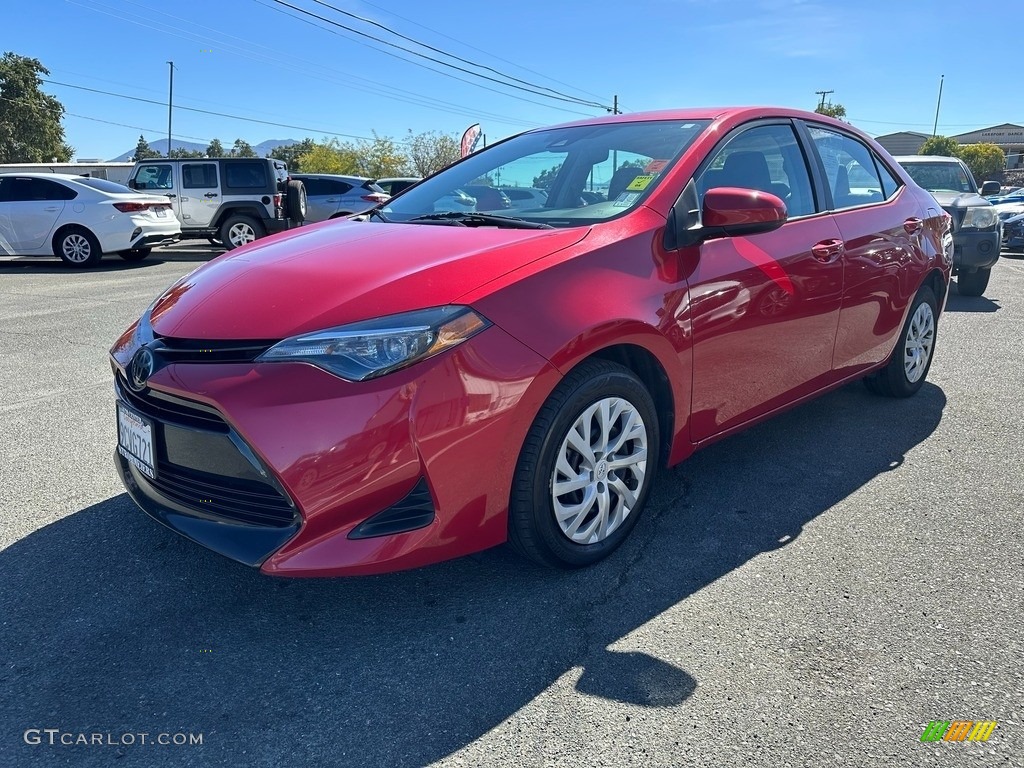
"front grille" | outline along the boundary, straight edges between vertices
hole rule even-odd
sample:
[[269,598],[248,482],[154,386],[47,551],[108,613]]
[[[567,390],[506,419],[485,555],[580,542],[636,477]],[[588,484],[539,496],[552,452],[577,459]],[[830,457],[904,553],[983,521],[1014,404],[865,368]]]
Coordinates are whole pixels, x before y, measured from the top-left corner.
[[157,470],[157,479],[145,478],[147,482],[162,494],[174,501],[207,514],[246,523],[275,527],[292,525],[295,520],[295,512],[289,501],[270,485],[241,479],[218,476],[171,464],[159,463]]
[[229,432],[230,428],[216,410],[208,406],[161,392],[150,389],[137,393],[130,390],[122,374],[117,373],[118,393],[124,401],[144,415],[154,420],[218,432],[223,434]]
[[273,340],[197,340],[155,335],[155,339],[161,343],[154,347],[154,352],[168,363],[186,362],[193,363],[229,363],[252,362],[277,342]]

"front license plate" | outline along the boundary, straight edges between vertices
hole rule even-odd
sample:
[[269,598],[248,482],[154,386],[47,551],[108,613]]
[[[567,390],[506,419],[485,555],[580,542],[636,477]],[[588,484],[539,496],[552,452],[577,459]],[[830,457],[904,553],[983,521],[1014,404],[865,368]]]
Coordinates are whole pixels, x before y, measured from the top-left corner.
[[118,450],[126,459],[142,473],[151,478],[156,479],[156,471],[154,453],[153,424],[150,420],[119,402],[117,406],[118,432]]

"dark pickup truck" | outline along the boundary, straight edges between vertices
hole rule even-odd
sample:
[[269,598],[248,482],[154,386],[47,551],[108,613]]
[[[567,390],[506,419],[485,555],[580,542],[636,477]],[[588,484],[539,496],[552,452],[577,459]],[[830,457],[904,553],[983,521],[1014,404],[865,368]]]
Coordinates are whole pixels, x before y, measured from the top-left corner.
[[989,282],[991,268],[999,258],[1002,239],[1002,224],[994,207],[982,195],[998,194],[999,182],[985,182],[980,190],[969,168],[958,158],[938,156],[917,155],[895,157],[917,184],[930,192],[939,204],[952,218],[954,250],[953,261],[953,274],[957,276],[958,291],[963,295],[978,296],[983,294]]

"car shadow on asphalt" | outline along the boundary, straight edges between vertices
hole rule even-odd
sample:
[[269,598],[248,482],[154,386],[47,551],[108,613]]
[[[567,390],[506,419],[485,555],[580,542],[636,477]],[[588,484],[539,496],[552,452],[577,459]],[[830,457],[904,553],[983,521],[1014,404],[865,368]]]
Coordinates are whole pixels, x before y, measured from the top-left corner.
[[960,294],[956,288],[951,288],[946,305],[946,311],[955,312],[980,313],[993,313],[999,311],[1001,307],[996,300],[990,299],[984,296],[965,296]]
[[785,549],[814,520],[866,484],[901,464],[905,455],[932,434],[941,420],[947,398],[931,383],[909,400],[876,399],[855,383],[713,446],[663,475],[633,535],[614,556],[590,569],[561,573],[532,566],[502,548],[424,569],[385,576],[327,580],[269,579],[187,542],[149,519],[123,494],[60,519],[0,552],[0,723],[0,764],[21,766],[67,759],[78,765],[109,764],[115,748],[27,746],[21,736],[28,727],[110,733],[202,732],[203,746],[144,751],[145,764],[235,764],[244,751],[250,764],[419,766],[438,760],[475,741],[563,680],[578,693],[650,708],[685,707],[698,682],[680,658],[664,659],[629,649],[622,638],[759,555]]
[[106,254],[96,266],[83,269],[69,266],[56,258],[43,256],[19,257],[0,257],[0,274],[24,275],[57,274],[86,276],[92,274],[130,270],[143,269],[167,262],[202,262],[209,261],[226,252],[223,248],[212,246],[183,247],[176,246],[171,248],[155,249],[151,255],[141,261],[129,262],[122,259],[115,254]]

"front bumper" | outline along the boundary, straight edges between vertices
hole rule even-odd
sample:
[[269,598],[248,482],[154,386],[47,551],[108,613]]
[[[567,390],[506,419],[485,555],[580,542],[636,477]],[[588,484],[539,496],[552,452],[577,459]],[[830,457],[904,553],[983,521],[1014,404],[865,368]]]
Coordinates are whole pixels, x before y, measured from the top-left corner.
[[1001,242],[1001,226],[993,231],[976,232],[961,230],[954,234],[954,268],[956,272],[967,271],[988,268],[995,264],[999,257]]
[[[560,376],[545,360],[494,326],[453,350],[408,368],[367,382],[347,382],[304,363],[170,363],[149,377],[150,393],[184,407],[184,415],[145,408],[120,384],[117,397],[153,421],[158,481],[154,482],[118,455],[117,466],[127,489],[139,506],[176,532],[231,558],[275,575],[308,576],[371,574],[416,567],[489,548],[506,540],[507,508],[517,455],[535,415]],[[243,494],[271,489],[294,507],[294,518],[287,518],[279,503],[274,520],[247,515]],[[166,462],[173,482],[180,464],[201,474],[185,479],[210,494],[189,496],[159,483]],[[111,355],[119,382],[138,345],[117,343]],[[195,411],[201,415],[194,423],[178,423]],[[225,488],[236,494],[225,503]]]

